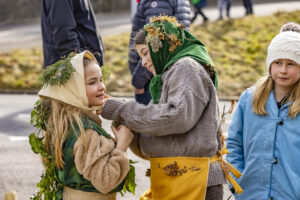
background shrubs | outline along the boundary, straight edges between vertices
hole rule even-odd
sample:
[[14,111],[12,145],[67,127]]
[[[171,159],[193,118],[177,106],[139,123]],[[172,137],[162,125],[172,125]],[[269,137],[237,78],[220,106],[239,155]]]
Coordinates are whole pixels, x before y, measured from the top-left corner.
[[[268,46],[271,40],[279,31],[281,26],[288,22],[292,22],[300,23],[300,11],[294,12],[280,12],[271,16],[263,17],[259,17],[251,16],[243,18],[212,22],[202,25],[194,25],[189,30],[200,39],[206,46],[213,60],[219,76],[219,85],[218,94],[221,96],[239,96],[241,92],[255,83],[257,79],[266,73],[265,60]],[[40,86],[35,83],[42,69],[42,49],[20,49],[8,53],[0,54],[0,90],[16,90],[37,91]],[[103,70],[106,80],[107,89],[109,93],[117,92],[126,93],[132,93],[131,78],[127,63],[128,55],[129,33],[122,34],[108,37],[103,37],[105,49],[105,66]]]

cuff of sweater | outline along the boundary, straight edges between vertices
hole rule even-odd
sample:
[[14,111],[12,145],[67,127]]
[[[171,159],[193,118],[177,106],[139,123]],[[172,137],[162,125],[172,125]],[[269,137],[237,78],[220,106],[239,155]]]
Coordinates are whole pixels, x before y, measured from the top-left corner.
[[114,120],[113,117],[114,112],[119,108],[119,106],[123,104],[123,102],[119,100],[113,99],[107,99],[104,106],[102,110],[101,116],[106,119],[110,120]]
[[113,152],[112,151],[112,156],[121,156],[125,159],[129,160],[128,153],[125,151],[123,151],[119,149],[115,148]]

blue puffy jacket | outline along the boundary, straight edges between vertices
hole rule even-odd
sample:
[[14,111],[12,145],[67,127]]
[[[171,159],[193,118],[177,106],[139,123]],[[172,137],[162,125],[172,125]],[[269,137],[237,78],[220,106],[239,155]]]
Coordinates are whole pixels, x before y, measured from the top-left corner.
[[153,16],[158,16],[164,14],[170,16],[174,16],[187,27],[189,27],[191,20],[191,10],[189,0],[141,0],[137,7],[137,10],[132,21],[132,30],[130,39],[129,52],[129,65],[130,71],[132,75],[132,85],[137,88],[144,88],[148,84],[152,77],[152,74],[145,69],[145,68],[141,66],[141,61],[135,49],[134,44],[134,38],[136,34],[145,24],[149,23],[149,19]]
[[101,67],[103,63],[103,47],[101,37],[97,29],[95,18],[91,5],[89,0],[43,0],[41,21],[42,25],[42,32],[44,56],[44,65],[47,66],[54,63],[70,52],[77,50],[81,51],[86,49],[92,51]]

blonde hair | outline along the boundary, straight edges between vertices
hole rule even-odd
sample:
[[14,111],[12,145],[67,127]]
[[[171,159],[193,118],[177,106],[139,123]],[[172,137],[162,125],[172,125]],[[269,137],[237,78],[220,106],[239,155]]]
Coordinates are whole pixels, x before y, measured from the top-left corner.
[[[72,128],[74,132],[77,136],[82,135],[83,143],[86,149],[86,143],[84,135],[85,132],[83,124],[81,119],[83,114],[89,115],[89,112],[76,107],[54,99],[47,97],[42,97],[43,104],[50,108],[49,117],[47,123],[47,131],[43,134],[45,134],[45,139],[44,139],[46,150],[50,155],[55,155],[55,163],[58,169],[62,169],[64,167],[63,154],[63,145],[67,136],[69,128]],[[98,63],[95,59],[88,54],[85,54],[83,61],[84,68],[91,63]],[[75,130],[75,123],[79,129],[79,135]],[[97,120],[101,125],[101,120],[99,121],[92,116],[96,122]],[[49,162],[49,160],[44,160],[44,162]]]
[[64,167],[63,156],[63,145],[70,127],[72,128],[75,134],[76,134],[74,123],[78,126],[80,134],[84,134],[84,129],[83,124],[81,120],[82,112],[80,109],[57,100],[46,97],[42,97],[43,104],[48,104],[50,110],[49,117],[47,123],[47,130],[45,133],[45,141],[44,139],[46,150],[51,155],[55,154],[55,163],[58,169],[62,169]]
[[91,63],[94,63],[98,65],[97,61],[94,59],[92,59],[92,58],[85,55],[83,59],[83,64],[84,68]]
[[[266,106],[268,98],[274,86],[274,81],[268,76],[266,76],[257,81],[255,88],[253,100],[253,112],[257,114],[258,115],[267,115]],[[287,100],[287,101],[291,103],[291,105],[289,108],[288,116],[292,117],[290,118],[295,118],[300,112],[300,80],[298,80],[291,89],[290,94]]]

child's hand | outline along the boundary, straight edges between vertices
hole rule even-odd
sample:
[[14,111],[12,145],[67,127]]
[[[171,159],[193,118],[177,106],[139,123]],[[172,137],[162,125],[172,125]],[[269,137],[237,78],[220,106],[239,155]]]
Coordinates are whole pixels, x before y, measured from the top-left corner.
[[123,125],[121,125],[117,127],[111,126],[111,128],[116,139],[116,144],[117,142],[116,148],[122,150],[122,151],[126,151],[133,138],[133,134],[130,129]]

